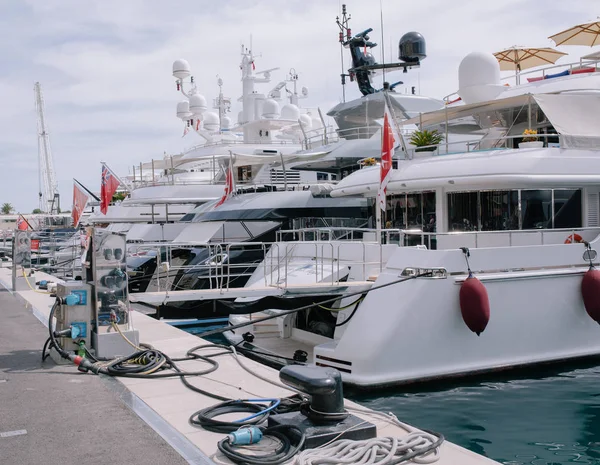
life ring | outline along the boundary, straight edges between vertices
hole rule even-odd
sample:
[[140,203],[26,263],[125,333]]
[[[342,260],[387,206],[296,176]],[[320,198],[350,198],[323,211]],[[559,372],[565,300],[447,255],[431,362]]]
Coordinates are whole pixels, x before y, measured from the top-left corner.
[[582,243],[584,242],[582,237],[578,234],[574,233],[576,234],[572,234],[567,237],[564,243],[566,244],[577,243]]

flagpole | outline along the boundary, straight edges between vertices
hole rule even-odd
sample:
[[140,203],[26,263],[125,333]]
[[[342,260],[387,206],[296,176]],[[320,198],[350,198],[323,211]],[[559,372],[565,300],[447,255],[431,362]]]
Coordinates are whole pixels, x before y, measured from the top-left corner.
[[107,168],[108,171],[119,181],[120,185],[124,186],[127,192],[130,192],[126,184],[121,180],[119,176],[116,175],[112,169],[110,169],[106,163],[107,162],[101,162],[102,165]]
[[382,223],[382,217],[379,196],[378,196],[375,203],[376,207],[376,224],[377,244],[381,244]]
[[77,180],[74,177],[73,180],[76,183],[82,188],[93,198],[97,201],[100,201],[100,198],[98,197],[88,189],[81,183]]
[[18,213],[18,216],[22,218],[31,230],[33,231],[34,229],[25,217],[20,213]]
[[233,167],[234,169],[233,160],[233,153],[230,149],[229,154],[230,152],[230,160],[231,180],[231,184],[232,182],[231,189],[231,193],[232,197],[234,195],[236,190],[234,174]]

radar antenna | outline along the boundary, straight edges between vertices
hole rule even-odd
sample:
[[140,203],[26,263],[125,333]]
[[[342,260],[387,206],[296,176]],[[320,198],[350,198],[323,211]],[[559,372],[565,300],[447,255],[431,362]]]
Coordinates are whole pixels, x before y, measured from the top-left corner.
[[44,112],[44,102],[40,83],[36,82],[34,86],[34,92],[37,115],[38,145],[39,187],[39,208],[42,212],[51,214],[58,213],[60,209],[60,197],[54,169],[53,160],[50,145],[49,136],[46,124]]

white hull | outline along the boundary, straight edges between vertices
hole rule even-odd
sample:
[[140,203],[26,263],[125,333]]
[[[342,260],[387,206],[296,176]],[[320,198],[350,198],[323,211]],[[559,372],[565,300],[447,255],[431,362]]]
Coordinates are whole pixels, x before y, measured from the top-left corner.
[[[466,374],[517,366],[600,354],[600,327],[586,313],[580,292],[582,275],[588,268],[582,258],[585,246],[577,244],[549,246],[484,249],[472,250],[471,267],[487,288],[491,306],[491,317],[488,326],[479,337],[468,329],[462,319],[459,303],[460,284],[465,277],[466,266],[462,252],[458,250],[422,250],[406,247],[398,247],[373,287],[398,279],[405,267],[444,267],[449,275],[444,279],[419,278],[370,292],[362,303],[339,340],[315,347],[315,363],[342,368],[345,382],[360,386],[379,386]],[[525,271],[499,271],[521,269]],[[598,240],[591,247],[597,248]]]

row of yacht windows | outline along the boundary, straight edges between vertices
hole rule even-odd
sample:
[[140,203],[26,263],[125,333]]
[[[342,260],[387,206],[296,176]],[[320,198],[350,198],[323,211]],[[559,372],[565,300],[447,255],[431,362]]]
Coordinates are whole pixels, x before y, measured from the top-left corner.
[[461,192],[448,194],[448,231],[489,231],[531,229],[572,228],[582,227],[582,198],[580,189],[545,189],[543,190],[521,190],[470,192]]
[[[544,189],[540,190],[511,190],[449,193],[447,206],[448,224],[448,231],[494,231],[528,229],[573,228],[582,227],[582,195],[580,189]],[[416,229],[427,232],[436,232],[436,192],[415,193],[395,195],[387,197],[387,209],[385,217],[385,228],[404,229]]]

